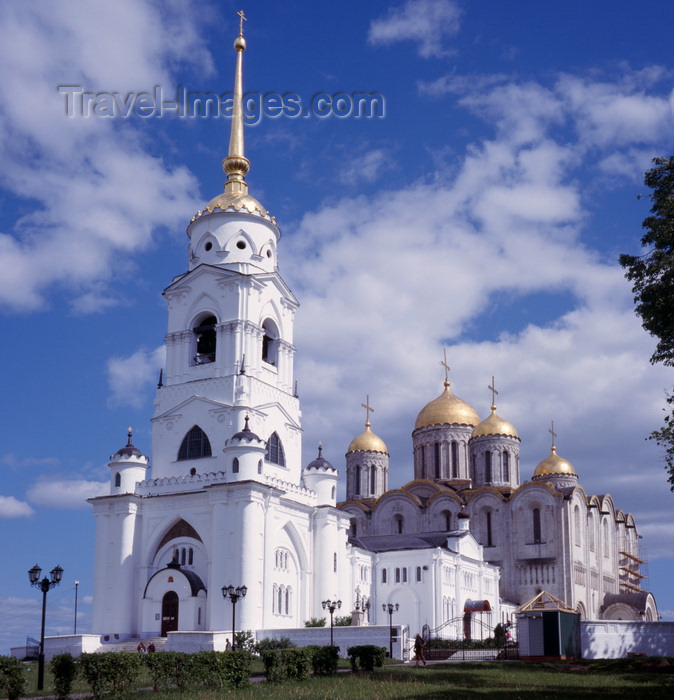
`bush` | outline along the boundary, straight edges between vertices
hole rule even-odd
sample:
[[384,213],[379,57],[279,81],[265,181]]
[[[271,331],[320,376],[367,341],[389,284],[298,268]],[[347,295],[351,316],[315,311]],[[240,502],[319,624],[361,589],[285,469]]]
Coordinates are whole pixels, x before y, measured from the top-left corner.
[[142,659],[141,655],[135,652],[107,652],[103,653],[82,653],[77,662],[81,675],[90,687],[94,697],[99,698],[102,692],[109,692],[114,695],[123,694],[136,680]]
[[49,663],[49,667],[52,673],[54,690],[59,699],[67,698],[71,691],[73,682],[77,674],[77,663],[70,653],[59,654],[54,656]]
[[326,623],[326,618],[319,618],[313,617],[304,623],[305,627],[325,627]]
[[255,640],[251,630],[242,630],[234,634],[235,650],[253,652],[255,647]]
[[308,652],[310,649],[312,669],[315,675],[320,675],[327,676],[336,674],[338,668],[339,654],[339,646],[317,646],[306,647]]
[[504,626],[499,622],[494,629],[494,639],[495,645],[500,647],[505,646],[506,642],[506,631]]
[[176,687],[181,690],[187,689],[190,685],[193,676],[192,671],[193,664],[191,655],[173,651],[163,651],[144,655],[143,660],[148,668],[155,690]]
[[361,645],[347,648],[347,654],[351,663],[351,667],[353,671],[361,670],[368,671],[373,671],[374,667],[382,667],[386,655],[386,651],[385,647],[380,647],[373,645]]
[[261,657],[265,667],[265,673],[268,682],[279,683],[287,679],[300,680],[306,679],[309,675],[310,657],[310,653],[305,649],[292,648],[292,649],[267,650],[262,652]]
[[352,615],[345,615],[343,616],[336,616],[334,619],[334,626],[351,626],[352,622]]
[[226,686],[233,688],[241,688],[248,685],[251,673],[252,656],[250,652],[242,650],[223,652],[223,680]]
[[8,700],[15,700],[21,696],[24,692],[26,683],[25,667],[19,660],[12,657],[0,656],[0,689],[6,693]]
[[295,644],[287,637],[283,637],[276,639],[272,639],[267,637],[259,641],[255,646],[255,653],[261,654],[263,651],[294,648]]

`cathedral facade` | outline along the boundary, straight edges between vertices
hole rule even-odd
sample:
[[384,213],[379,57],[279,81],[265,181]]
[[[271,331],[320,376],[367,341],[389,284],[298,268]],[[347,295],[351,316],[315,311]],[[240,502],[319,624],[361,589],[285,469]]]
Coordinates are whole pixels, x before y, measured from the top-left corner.
[[552,451],[527,484],[519,483],[519,438],[514,428],[494,412],[482,422],[470,406],[453,395],[446,380],[444,393],[421,410],[414,429],[414,480],[399,489],[388,490],[389,451],[367,424],[346,453],[346,501],[337,504],[338,470],[320,454],[303,467],[300,401],[295,392],[293,323],[299,304],[279,273],[277,258],[281,231],[265,207],[248,193],[242,110],[242,58],[246,43],[241,32],[234,43],[237,57],[234,108],[224,191],[193,217],[188,227],[188,268],[163,291],[169,309],[165,365],[156,394],[152,424],[152,462],[129,441],[110,458],[110,494],[90,500],[97,523],[92,632],[124,638],[166,635],[173,631],[228,631],[231,608],[222,588],[246,585],[247,593],[237,607],[237,629],[263,630],[302,627],[307,619],[324,616],[323,599],[337,600],[360,624],[389,624],[389,603],[395,608],[393,622],[419,631],[424,625],[447,637],[467,631],[486,635],[539,589],[547,589],[589,617],[626,616],[653,620],[658,615],[651,595],[641,592],[636,528],[632,518],[615,509],[609,496],[587,498],[572,467]]

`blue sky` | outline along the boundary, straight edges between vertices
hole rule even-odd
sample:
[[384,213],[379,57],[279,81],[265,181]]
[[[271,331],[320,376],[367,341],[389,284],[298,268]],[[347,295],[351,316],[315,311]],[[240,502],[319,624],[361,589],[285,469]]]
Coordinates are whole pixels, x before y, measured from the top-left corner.
[[[348,442],[362,430],[365,393],[375,408],[372,427],[391,451],[390,486],[412,479],[411,432],[418,410],[442,391],[442,350],[447,347],[453,390],[486,417],[491,376],[497,379],[499,413],[519,428],[523,479],[549,454],[549,422],[554,419],[559,453],[573,463],[588,494],[610,492],[619,508],[634,514],[649,557],[649,584],[666,619],[674,619],[672,501],[657,447],[643,438],[660,423],[671,370],[648,364],[656,342],[641,329],[617,256],[636,250],[649,205],[642,179],[652,157],[671,153],[674,142],[674,65],[662,28],[674,24],[674,5],[627,2],[444,1],[304,3],[288,1],[247,6],[244,88],[254,94],[296,94],[306,107],[319,93],[378,93],[386,104],[382,118],[266,116],[245,131],[251,193],[269,208],[281,225],[280,270],[302,304],[296,321],[297,375],[303,408],[305,464],[322,439],[325,456],[341,469]],[[0,361],[2,367],[0,529],[7,563],[0,584],[0,654],[39,632],[40,594],[28,585],[27,570],[37,562],[47,571],[59,563],[64,569],[64,583],[49,594],[47,634],[73,631],[74,580],[80,580],[78,631],[88,631],[95,523],[85,499],[107,489],[107,458],[124,444],[127,426],[134,426],[134,444],[149,453],[153,393],[160,367],[167,312],[160,291],[186,269],[186,226],[192,215],[221,190],[229,122],[214,117],[66,115],[64,85],[77,85],[89,93],[129,95],[155,90],[227,93],[232,89],[238,3],[123,0],[105,3],[66,1],[5,3],[0,7]]]

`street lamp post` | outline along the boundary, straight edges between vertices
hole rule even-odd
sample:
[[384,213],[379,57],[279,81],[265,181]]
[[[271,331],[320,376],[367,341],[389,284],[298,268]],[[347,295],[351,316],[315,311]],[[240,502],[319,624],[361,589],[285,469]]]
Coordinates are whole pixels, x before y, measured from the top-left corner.
[[322,601],[322,606],[324,610],[327,609],[330,614],[330,646],[333,646],[333,617],[335,610],[341,608],[342,600],[332,601],[330,599]]
[[77,633],[77,614],[78,596],[78,592],[79,582],[77,579],[74,583],[75,587],[75,595],[74,618],[74,630],[73,634],[76,635]]
[[226,600],[228,597],[232,604],[232,650],[236,649],[235,638],[235,609],[237,601],[241,598],[245,597],[247,592],[247,588],[245,585],[237,587],[231,585],[227,586],[223,586],[222,591],[223,596]]
[[382,604],[382,608],[384,612],[388,612],[389,616],[389,657],[392,658],[393,635],[392,620],[392,616],[395,609],[396,612],[399,608],[399,604],[388,603],[386,604]]
[[40,643],[38,674],[38,690],[43,690],[44,684],[44,643],[45,629],[46,607],[46,600],[47,592],[61,582],[63,569],[58,565],[50,571],[51,579],[45,577],[40,581],[41,569],[37,564],[28,571],[29,579],[32,586],[39,587],[43,594]]

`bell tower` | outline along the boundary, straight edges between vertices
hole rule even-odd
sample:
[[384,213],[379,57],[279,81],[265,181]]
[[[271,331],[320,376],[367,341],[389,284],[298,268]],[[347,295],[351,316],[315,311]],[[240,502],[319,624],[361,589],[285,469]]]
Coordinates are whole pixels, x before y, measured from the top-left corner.
[[152,446],[153,461],[152,478],[215,472],[233,473],[235,459],[225,451],[226,442],[244,429],[246,414],[266,447],[262,468],[254,473],[262,481],[268,476],[299,484],[301,479],[301,432],[299,403],[294,391],[294,365],[293,322],[299,303],[279,274],[277,248],[282,233],[266,208],[249,194],[246,178],[251,166],[244,154],[243,85],[243,55],[246,49],[241,12],[239,33],[233,44],[237,56],[229,149],[222,166],[227,177],[223,191],[193,216],[186,232],[189,237],[187,271],[178,277],[163,291],[168,305],[168,331],[165,338],[166,366],[156,394]]

